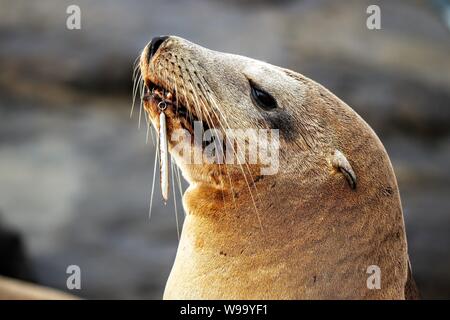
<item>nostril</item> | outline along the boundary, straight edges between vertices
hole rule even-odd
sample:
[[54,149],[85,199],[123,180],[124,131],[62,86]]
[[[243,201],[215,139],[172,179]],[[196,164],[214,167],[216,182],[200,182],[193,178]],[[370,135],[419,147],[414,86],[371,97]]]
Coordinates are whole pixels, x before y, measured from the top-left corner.
[[147,62],[149,63],[151,58],[152,58],[157,51],[161,45],[169,36],[161,36],[157,37],[154,37],[148,45],[149,47],[147,55]]

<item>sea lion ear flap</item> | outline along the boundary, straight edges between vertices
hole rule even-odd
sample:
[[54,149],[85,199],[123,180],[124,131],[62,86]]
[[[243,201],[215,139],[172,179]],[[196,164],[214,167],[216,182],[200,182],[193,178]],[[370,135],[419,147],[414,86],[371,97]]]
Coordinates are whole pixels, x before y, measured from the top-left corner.
[[334,154],[333,154],[331,159],[331,163],[334,168],[342,173],[346,179],[351,189],[355,189],[356,187],[356,180],[357,182],[356,176],[350,164],[344,154],[338,150],[335,150]]

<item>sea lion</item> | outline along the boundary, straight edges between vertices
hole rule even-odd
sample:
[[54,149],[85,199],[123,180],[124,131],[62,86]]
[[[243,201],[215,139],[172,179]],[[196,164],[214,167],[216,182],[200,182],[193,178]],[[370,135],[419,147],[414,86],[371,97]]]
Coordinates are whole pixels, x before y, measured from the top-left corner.
[[[201,121],[204,127],[220,130],[258,128],[279,129],[279,167],[275,174],[261,176],[259,164],[230,165],[184,163],[174,150],[180,145],[169,139],[169,149],[189,186],[182,199],[186,215],[176,257],[164,293],[164,299],[402,299],[415,297],[415,288],[410,275],[405,229],[398,186],[388,155],[376,134],[357,113],[321,85],[296,72],[242,56],[212,51],[176,36],[155,37],[140,54],[139,67],[144,88],[143,105],[153,126],[159,130],[160,103],[164,100],[168,135],[181,128],[193,132],[193,120]],[[379,289],[369,286],[369,266],[378,266]],[[189,140],[193,151],[200,147]]]

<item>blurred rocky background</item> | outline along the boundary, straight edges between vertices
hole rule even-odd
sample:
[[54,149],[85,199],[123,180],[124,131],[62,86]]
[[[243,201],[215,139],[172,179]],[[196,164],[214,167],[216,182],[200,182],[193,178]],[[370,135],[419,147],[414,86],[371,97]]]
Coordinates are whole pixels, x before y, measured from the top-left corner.
[[[448,1],[376,0],[230,1],[157,0],[147,1],[88,0],[58,1],[0,0],[0,273],[33,281],[64,290],[66,286],[66,267],[72,264],[80,265],[82,273],[82,288],[77,294],[86,298],[160,298],[176,252],[177,236],[173,205],[161,205],[158,192],[152,218],[148,220],[148,203],[151,186],[154,148],[151,143],[145,145],[145,126],[138,131],[136,115],[130,120],[132,63],[146,43],[155,35],[176,34],[212,49],[246,55],[295,70],[323,84],[345,101],[366,119],[379,135],[392,159],[398,179],[402,197],[414,275],[425,298],[450,298],[450,45],[450,11]],[[81,7],[81,30],[67,30],[66,7],[75,3]],[[381,7],[381,30],[366,29],[367,6],[376,3]]]

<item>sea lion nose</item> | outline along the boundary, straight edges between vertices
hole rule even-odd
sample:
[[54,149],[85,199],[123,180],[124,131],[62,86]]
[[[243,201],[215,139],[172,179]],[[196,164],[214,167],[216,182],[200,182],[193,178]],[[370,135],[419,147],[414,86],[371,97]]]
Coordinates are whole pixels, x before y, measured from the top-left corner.
[[158,49],[161,45],[169,36],[157,36],[159,37],[154,37],[148,45],[147,56],[147,61],[150,62],[150,60],[154,55],[157,51]]

